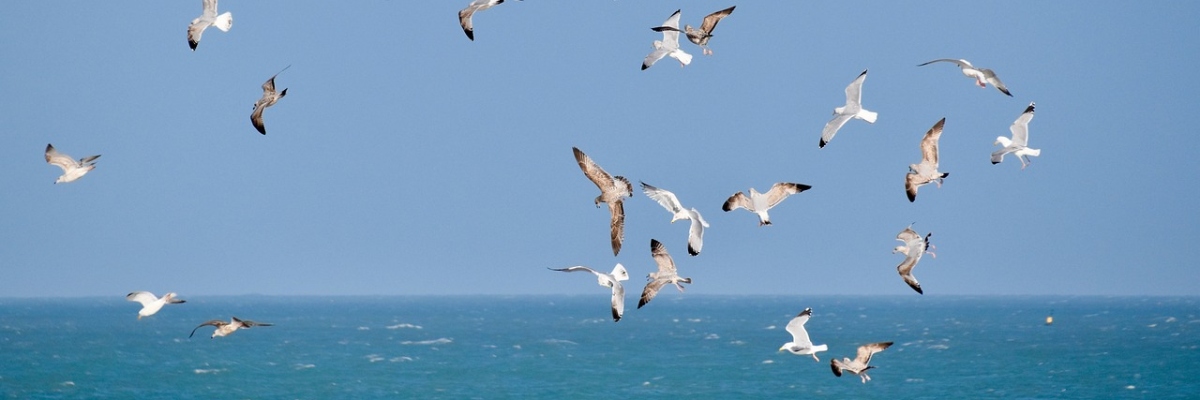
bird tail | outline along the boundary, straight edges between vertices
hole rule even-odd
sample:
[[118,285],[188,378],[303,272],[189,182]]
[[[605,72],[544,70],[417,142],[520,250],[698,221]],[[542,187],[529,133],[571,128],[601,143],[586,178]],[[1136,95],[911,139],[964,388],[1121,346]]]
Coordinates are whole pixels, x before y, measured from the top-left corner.
[[618,263],[614,268],[611,273],[618,281],[624,281],[630,279],[626,269],[622,264]]
[[877,118],[877,113],[865,109],[862,109],[857,113],[856,117],[865,121],[872,124],[876,122]]
[[691,54],[680,51],[677,55],[677,59],[683,64],[685,65],[689,65],[692,60],[693,56]]
[[1035,157],[1040,156],[1040,149],[1029,149],[1028,156],[1033,156]]
[[812,349],[814,353],[827,351],[828,347],[827,345],[816,345],[812,347]]
[[222,31],[227,32],[231,29],[233,21],[231,12],[225,12],[217,17],[213,23],[213,25]]

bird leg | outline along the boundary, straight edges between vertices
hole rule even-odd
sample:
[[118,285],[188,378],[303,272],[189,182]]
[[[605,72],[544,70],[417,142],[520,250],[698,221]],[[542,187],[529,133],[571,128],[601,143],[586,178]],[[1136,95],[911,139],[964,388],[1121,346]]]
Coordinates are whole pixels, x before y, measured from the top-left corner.
[[673,282],[678,289],[681,293],[685,291],[685,288],[677,281],[675,282]]
[[925,251],[925,252],[931,256],[931,257],[936,259],[936,255],[933,250],[937,247],[931,244],[930,244]]
[[815,361],[818,362],[820,361],[815,352],[811,354]]
[[985,85],[984,81],[978,79],[977,78],[976,83],[980,88],[986,88],[986,83]]

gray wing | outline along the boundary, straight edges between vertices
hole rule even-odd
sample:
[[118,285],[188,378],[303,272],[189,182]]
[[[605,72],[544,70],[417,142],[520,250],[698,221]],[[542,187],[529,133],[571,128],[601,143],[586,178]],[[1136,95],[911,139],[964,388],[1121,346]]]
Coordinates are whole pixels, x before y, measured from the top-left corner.
[[961,68],[974,68],[971,64],[965,60],[959,59],[938,59],[930,61],[917,65],[919,66],[923,66],[938,62],[950,62],[955,64]]
[[749,198],[742,192],[737,192],[728,199],[722,206],[723,211],[727,212],[739,208],[744,208],[751,211],[755,211]]
[[790,321],[786,327],[787,331],[792,334],[793,338],[792,342],[793,342],[804,347],[811,347],[812,343],[808,334],[804,326],[811,316],[811,309],[807,308]]
[[256,102],[251,117],[252,124],[258,132],[263,135],[266,135],[265,125],[263,118],[263,113],[269,100],[268,98],[264,97]]
[[919,186],[920,186],[930,181],[926,178],[913,172],[909,172],[905,177],[905,188],[907,196],[910,202],[914,202],[917,195]]
[[720,20],[729,15],[733,12],[736,6],[733,6],[726,9],[715,12],[708,15],[703,19],[700,29],[704,32],[706,36],[711,36],[711,34]]
[[944,127],[945,118],[941,118],[924,136],[920,145],[922,152],[922,163],[930,164],[936,168],[939,163],[939,159],[938,143]]
[[863,82],[864,82],[868,71],[864,70],[858,77],[847,86],[845,90],[847,106],[854,106],[861,107],[861,94]]
[[618,255],[621,248],[624,237],[624,225],[625,215],[623,207],[623,201],[619,199],[617,200],[608,202],[611,220],[610,221],[610,229],[611,243],[614,255]]
[[589,157],[576,147],[573,147],[573,152],[579,166],[587,178],[593,182],[602,192],[610,191],[615,186],[612,176],[605,171]]
[[211,320],[198,325],[189,335],[189,339],[194,335],[195,331],[204,326],[213,326],[218,328],[227,324],[227,323],[221,320]]
[[238,320],[243,326],[243,328],[249,328],[257,326],[273,326],[273,324],[269,323],[264,323],[248,320]]
[[671,50],[662,45],[661,42],[655,41],[655,50],[648,54],[644,60],[641,69],[643,70],[647,69],[661,59],[667,55]]
[[703,234],[704,228],[708,227],[708,224],[694,207],[689,210],[691,223],[690,225],[688,241],[688,251],[690,255],[694,256],[698,255],[701,251],[703,243]]
[[669,47],[673,43],[675,48],[679,46],[678,39],[680,33],[679,28],[679,23],[681,10],[677,10],[660,26],[672,28],[674,29],[662,29],[664,47]]
[[127,301],[137,302],[143,305],[156,301],[159,298],[152,293],[144,291],[136,291],[129,293],[126,297]]
[[58,166],[65,172],[72,168],[79,166],[79,164],[72,158],[68,155],[60,153],[50,144],[48,144],[45,151],[45,158],[47,163]]
[[188,29],[188,37],[189,47],[194,51],[200,42],[203,31],[215,21],[217,14],[217,0],[203,0],[203,10],[202,15],[193,20]]
[[651,281],[645,286],[639,301],[638,307],[639,309],[650,302],[658,293],[659,291],[666,283],[666,279],[656,279]]
[[658,188],[640,181],[643,188],[643,192],[649,197],[673,214],[677,213],[683,209],[682,205],[674,193],[667,190]]
[[654,239],[651,239],[651,249],[652,255],[658,267],[658,272],[661,274],[676,274],[677,270],[673,260],[662,243]]
[[921,238],[919,234],[910,227],[907,227],[896,236],[896,240],[903,242],[907,246],[915,240],[919,240]]
[[1031,102],[1029,106],[1025,110],[1015,121],[1010,127],[1010,130],[1012,134],[1012,146],[1019,147],[1027,146],[1028,138],[1028,125],[1031,121],[1034,115],[1035,103]]
[[995,87],[1004,94],[1012,97],[1011,93],[995,74],[993,70],[985,68],[980,70],[984,75],[986,81]]
[[773,185],[771,189],[766,194],[768,208],[772,208],[790,195],[802,192],[811,188],[811,186],[802,184],[794,183],[781,182]]
[[558,269],[552,268],[547,268],[553,271],[568,272],[589,272],[593,274],[599,276],[603,274],[584,266],[573,266],[571,267]]
[[472,19],[474,12],[481,11],[503,2],[503,0],[474,0],[465,8],[459,11],[460,25],[466,35],[470,40],[474,41],[473,32],[473,24]]
[[614,322],[619,321],[623,315],[624,309],[624,296],[625,292],[622,283],[614,281],[614,285],[612,287],[612,294],[611,305],[612,315],[614,319]]
[[857,351],[857,358],[853,361],[860,363],[864,366],[868,365],[870,360],[874,354],[882,351],[891,346],[894,342],[880,342],[860,346]]
[[819,144],[819,147],[823,148],[849,120],[853,118],[853,115],[841,114],[836,114],[834,118],[827,123],[823,129]]

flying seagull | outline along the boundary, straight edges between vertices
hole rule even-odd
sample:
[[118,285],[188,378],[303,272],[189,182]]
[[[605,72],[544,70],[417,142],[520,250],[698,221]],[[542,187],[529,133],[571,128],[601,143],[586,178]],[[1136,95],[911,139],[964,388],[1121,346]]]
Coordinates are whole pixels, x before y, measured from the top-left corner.
[[866,371],[876,367],[867,365],[873,355],[886,349],[891,346],[894,342],[879,342],[860,346],[857,350],[857,356],[853,361],[846,357],[839,361],[835,358],[831,360],[831,368],[834,375],[838,377],[842,376],[843,371],[858,375],[864,384],[871,379]]
[[53,183],[68,183],[77,180],[95,168],[95,161],[101,155],[94,155],[75,160],[70,156],[59,152],[50,144],[48,144],[45,151],[45,158],[47,163],[58,166],[63,169],[63,174]]
[[653,41],[653,46],[654,50],[646,57],[640,69],[645,70],[664,57],[669,56],[679,61],[682,67],[691,63],[692,56],[680,49],[679,42],[679,33],[678,24],[681,10],[677,10],[660,27],[650,28],[663,34],[663,41]]
[[624,309],[624,296],[625,292],[623,286],[620,281],[628,280],[629,276],[625,268],[618,262],[611,273],[606,274],[596,271],[584,266],[576,266],[560,269],[549,268],[550,270],[564,272],[576,272],[585,271],[594,274],[597,278],[599,286],[610,287],[612,292],[611,305],[612,316],[615,322],[619,321],[623,315]]
[[217,13],[217,0],[203,0],[203,10],[202,15],[194,19],[190,24],[188,28],[188,42],[192,51],[195,51],[200,41],[204,30],[210,26],[214,26],[224,32],[228,32],[231,27],[233,22],[231,12],[226,12],[218,16]]
[[679,276],[673,260],[662,243],[652,238],[650,243],[652,255],[658,267],[658,271],[648,274],[647,278],[649,282],[645,287],[642,293],[638,306],[639,309],[651,301],[658,293],[661,288],[669,283],[675,285],[681,293],[685,290],[681,283],[692,284],[691,278],[684,278]]
[[230,322],[225,322],[221,320],[211,320],[203,323],[194,328],[189,337],[190,338],[194,335],[195,331],[201,327],[210,325],[216,327],[210,338],[221,337],[228,335],[239,329],[248,329],[257,326],[271,326],[274,324],[264,323],[260,323],[248,320],[242,320],[233,316]]
[[823,130],[818,147],[822,148],[833,138],[841,127],[852,118],[863,120],[872,124],[877,120],[877,113],[862,108],[861,101],[862,86],[867,74],[867,70],[865,70],[845,88],[846,102],[845,106],[834,108],[834,118],[827,123]]
[[470,40],[474,41],[472,17],[474,13],[485,10],[492,7],[500,4],[504,2],[504,0],[473,0],[468,6],[459,12],[459,16],[460,24],[464,32]]
[[920,186],[934,182],[940,188],[944,178],[948,177],[948,173],[938,172],[938,142],[943,130],[945,118],[942,118],[925,134],[920,144],[922,152],[922,161],[918,164],[910,164],[910,169],[905,178],[905,188],[909,202],[914,202]]
[[740,208],[743,208],[758,215],[759,219],[759,226],[772,224],[768,215],[768,211],[789,196],[812,188],[808,185],[793,183],[781,182],[775,184],[765,193],[758,193],[753,187],[749,191],[749,197],[742,192],[735,193],[724,203],[722,209],[727,212]]
[[650,198],[657,202],[673,215],[671,220],[671,224],[680,219],[691,221],[688,240],[688,253],[693,256],[699,255],[703,242],[703,232],[709,225],[695,208],[685,209],[677,198],[675,194],[667,190],[658,188],[640,181],[644,193]]
[[[721,20],[732,13],[736,6],[733,6],[726,9],[715,12],[710,14],[705,17],[699,29],[694,28],[690,25],[685,25],[684,32],[691,42],[701,47],[703,55],[713,55],[712,51],[707,45],[712,36],[712,32]],[[661,32],[667,30],[679,31],[678,29],[666,26],[656,27],[651,29]]]
[[573,147],[574,155],[581,169],[587,178],[597,185],[601,191],[600,195],[595,198],[594,203],[598,209],[600,202],[608,203],[611,219],[610,228],[612,249],[615,255],[619,254],[624,236],[624,220],[623,197],[632,197],[632,186],[628,180],[621,176],[612,176],[605,171],[580,150]]
[[932,257],[936,258],[936,254],[932,251],[935,247],[928,241],[932,234],[931,232],[923,238],[915,231],[911,229],[911,225],[907,227],[896,236],[896,239],[904,244],[894,247],[892,254],[901,253],[905,254],[905,258],[897,267],[897,271],[905,282],[919,294],[923,294],[923,291],[918,281],[912,274],[912,270],[917,264],[924,253],[928,253]]
[[291,67],[289,65],[266,81],[262,86],[263,94],[261,98],[254,104],[251,119],[253,125],[262,135],[266,134],[265,126],[263,120],[262,114],[266,108],[274,105],[278,101],[285,96],[287,92],[287,88],[280,92],[276,92],[274,80],[277,75]]
[[1040,156],[1040,149],[1029,148],[1027,144],[1028,140],[1028,125],[1034,115],[1035,104],[1032,102],[1025,110],[1014,122],[1010,127],[1012,135],[1011,139],[1001,136],[997,137],[993,145],[1001,145],[1004,147],[992,153],[991,157],[991,161],[993,165],[1001,162],[1006,154],[1013,153],[1021,161],[1023,170],[1031,161],[1027,158],[1031,156],[1035,157]]
[[827,351],[827,345],[818,345],[814,346],[805,328],[806,322],[810,319],[812,312],[811,308],[806,308],[790,321],[785,329],[792,335],[792,341],[788,342],[781,346],[780,351],[786,350],[796,355],[811,355],[817,363],[819,361],[816,352]]
[[955,64],[961,68],[963,75],[975,79],[977,85],[981,88],[986,88],[988,82],[1004,94],[1013,97],[1009,91],[996,75],[993,70],[985,68],[976,68],[971,63],[964,59],[937,59],[917,65],[922,66],[937,62],[950,62]]
[[177,294],[172,292],[166,294],[160,298],[149,292],[143,291],[136,291],[128,294],[125,298],[129,301],[141,303],[143,307],[138,311],[138,319],[156,314],[165,304],[179,304],[187,302],[176,298]]

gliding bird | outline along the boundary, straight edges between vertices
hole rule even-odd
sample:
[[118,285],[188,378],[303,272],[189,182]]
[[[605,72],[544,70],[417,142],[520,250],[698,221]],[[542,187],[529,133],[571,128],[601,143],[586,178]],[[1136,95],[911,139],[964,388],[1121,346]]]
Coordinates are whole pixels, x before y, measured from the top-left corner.
[[580,150],[573,146],[573,152],[579,166],[587,178],[593,182],[601,191],[600,195],[595,198],[594,202],[597,208],[601,202],[607,203],[609,208],[611,220],[610,225],[611,242],[614,256],[619,254],[623,240],[624,222],[625,216],[623,206],[623,197],[632,197],[632,186],[628,180],[621,176],[612,176],[605,171]]
[[816,352],[827,351],[827,345],[818,345],[814,346],[805,328],[805,324],[809,319],[812,313],[811,308],[807,308],[789,322],[785,329],[792,334],[793,339],[780,347],[779,351],[787,350],[795,355],[811,355],[817,363],[819,361]]
[[990,83],[997,89],[1004,94],[1013,97],[1009,91],[996,75],[993,70],[985,68],[976,68],[971,63],[964,59],[938,59],[917,65],[922,66],[937,62],[950,62],[957,65],[965,76],[975,79],[977,85],[981,88],[986,88],[986,83]]
[[920,186],[935,182],[939,188],[944,178],[948,177],[948,173],[938,172],[939,160],[938,142],[944,126],[945,118],[942,118],[925,134],[920,144],[922,152],[922,161],[918,164],[910,164],[910,169],[905,178],[905,188],[909,202],[914,202]]
[[276,92],[274,81],[275,77],[290,67],[289,65],[266,81],[262,86],[263,94],[261,98],[254,104],[251,119],[253,125],[262,135],[266,134],[265,126],[263,120],[262,114],[266,108],[272,106],[286,95],[288,89],[286,88],[280,92]]
[[834,118],[825,125],[819,143],[819,147],[822,148],[833,138],[841,127],[852,118],[863,120],[872,124],[877,120],[877,113],[862,108],[861,101],[862,86],[867,74],[867,70],[865,70],[851,83],[845,88],[846,102],[844,106],[835,108],[834,113]]
[[231,12],[226,12],[218,16],[217,13],[217,0],[203,0],[203,10],[202,15],[194,19],[190,24],[188,28],[188,39],[190,50],[195,51],[200,41],[204,30],[210,26],[214,26],[224,32],[229,32],[233,22]]
[[1031,156],[1035,157],[1040,156],[1040,149],[1035,149],[1027,147],[1028,137],[1028,125],[1033,117],[1035,105],[1032,101],[1025,110],[1015,121],[1010,127],[1012,135],[1011,139],[1001,136],[997,137],[993,145],[1002,145],[1002,148],[992,153],[991,157],[991,161],[993,165],[1001,162],[1006,154],[1011,153],[1018,157],[1022,164],[1022,169],[1028,166],[1031,161],[1027,158]]
[[551,270],[563,272],[578,272],[585,271],[593,274],[597,277],[598,285],[611,288],[612,295],[611,302],[611,306],[612,316],[615,322],[620,320],[624,311],[624,289],[620,281],[628,280],[629,276],[625,268],[618,262],[611,273],[606,274],[596,271],[584,266],[575,266],[561,269],[547,268]]
[[867,374],[867,371],[876,367],[867,365],[873,355],[886,349],[891,346],[894,342],[880,342],[860,346],[857,350],[857,357],[853,360],[844,357],[841,361],[835,358],[831,360],[831,368],[834,375],[838,377],[842,376],[843,371],[858,375],[864,384],[871,379]]
[[59,167],[63,170],[63,174],[55,180],[54,184],[72,182],[80,178],[95,168],[95,161],[101,155],[95,155],[86,157],[76,160],[70,156],[59,152],[50,144],[48,144],[45,151],[44,156],[48,164],[55,165]]
[[664,22],[662,26],[650,29],[663,33],[663,41],[653,41],[653,46],[654,50],[644,59],[641,69],[645,70],[664,57],[669,56],[679,61],[682,67],[691,63],[692,56],[680,49],[679,42],[679,33],[678,24],[681,10],[677,10]]

